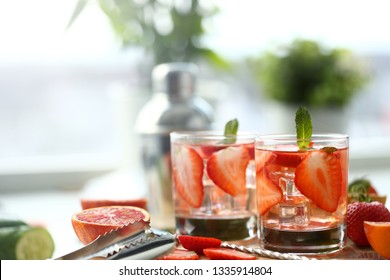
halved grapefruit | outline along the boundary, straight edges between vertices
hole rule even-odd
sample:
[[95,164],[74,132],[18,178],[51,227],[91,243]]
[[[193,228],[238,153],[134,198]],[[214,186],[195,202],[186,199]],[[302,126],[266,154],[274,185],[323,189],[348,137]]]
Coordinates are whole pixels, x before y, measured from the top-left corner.
[[364,230],[367,238],[372,248],[380,255],[387,259],[390,259],[390,222],[372,222],[364,221]]
[[150,223],[150,215],[146,210],[138,207],[128,206],[106,206],[102,207],[99,207],[82,210],[77,212],[72,215],[71,220],[73,228],[78,238],[83,244],[87,244],[95,240],[98,236],[115,229],[117,229],[124,234],[130,234],[131,232],[135,232],[148,227]]

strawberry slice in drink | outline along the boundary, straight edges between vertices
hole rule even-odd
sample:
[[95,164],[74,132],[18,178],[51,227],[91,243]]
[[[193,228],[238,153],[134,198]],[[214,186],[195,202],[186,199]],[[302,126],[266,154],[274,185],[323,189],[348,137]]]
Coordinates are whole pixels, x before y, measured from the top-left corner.
[[[199,155],[200,153],[201,157],[206,159],[210,158],[212,154],[216,152],[224,149],[228,147],[230,146],[228,146],[223,144],[219,144],[217,145],[202,145],[199,150]],[[243,145],[247,150],[251,160],[254,160],[255,158],[254,153],[254,144],[245,144]]]
[[285,152],[275,151],[276,158],[274,159],[273,163],[284,167],[290,167],[294,168],[298,166],[298,165],[302,160],[302,159],[305,155],[305,153],[301,152]]
[[185,147],[175,148],[175,159],[173,165],[173,180],[177,191],[180,195],[191,207],[198,208],[200,207],[203,199],[204,192],[202,179],[203,177],[203,160],[195,150],[191,148]]
[[213,145],[202,145],[201,147],[200,145],[199,153],[201,157],[207,159],[215,152],[219,150],[219,148],[217,146]]
[[256,172],[260,171],[265,166],[274,161],[276,157],[277,157],[275,153],[268,151],[256,151],[255,164],[256,162]]
[[247,149],[242,146],[232,146],[214,153],[209,159],[207,163],[207,172],[209,177],[217,186],[230,195],[235,196],[246,193],[246,169],[250,160],[250,156]]
[[298,190],[305,196],[311,200],[320,208],[330,213],[336,211],[341,193],[342,183],[342,171],[339,159],[334,154],[319,150],[310,152],[308,154],[297,167],[295,171],[295,184]]
[[244,146],[247,150],[250,157],[250,160],[254,160],[255,158],[255,153],[254,144],[250,143],[252,144],[244,144]]
[[282,190],[274,181],[270,179],[268,172],[265,167],[256,173],[256,186],[257,190],[258,210],[260,215],[264,214],[270,209],[277,204],[281,202],[283,198],[283,194]]

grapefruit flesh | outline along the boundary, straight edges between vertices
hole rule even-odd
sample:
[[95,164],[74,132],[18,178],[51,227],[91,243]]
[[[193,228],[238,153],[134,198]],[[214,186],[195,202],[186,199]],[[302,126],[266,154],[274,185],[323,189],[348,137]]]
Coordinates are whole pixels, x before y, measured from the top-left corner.
[[82,210],[73,214],[71,219],[73,228],[78,238],[83,244],[87,244],[93,241],[99,236],[116,229],[122,234],[126,235],[147,228],[150,223],[150,215],[146,210],[138,207],[128,206],[106,206],[102,207],[99,207]]

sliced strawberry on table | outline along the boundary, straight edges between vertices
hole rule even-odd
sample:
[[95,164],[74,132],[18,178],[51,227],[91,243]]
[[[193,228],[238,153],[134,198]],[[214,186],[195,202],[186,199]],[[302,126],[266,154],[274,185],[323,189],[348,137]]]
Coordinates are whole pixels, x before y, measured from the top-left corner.
[[175,150],[175,159],[173,170],[173,180],[177,191],[184,200],[191,206],[195,208],[200,207],[202,202],[204,193],[202,180],[203,176],[203,160],[195,150],[191,148],[186,147],[182,147]]
[[203,250],[204,255],[208,257],[209,259],[214,260],[255,260],[256,258],[257,257],[251,254],[238,251],[228,248],[207,248]]
[[257,201],[258,199],[258,210],[260,215],[264,214],[271,208],[282,201],[283,197],[283,193],[281,188],[273,181],[270,178],[266,169],[261,169],[256,175]]
[[196,252],[187,250],[181,249],[176,248],[174,251],[158,258],[156,259],[159,260],[197,260],[199,259],[199,255]]
[[184,235],[180,235],[177,237],[180,243],[185,249],[189,250],[194,251],[199,254],[203,254],[203,249],[208,248],[219,248],[222,242],[220,239],[209,237],[196,236]]
[[342,184],[342,171],[339,159],[333,154],[318,150],[319,151],[313,151],[308,154],[297,167],[295,173],[295,185],[301,193],[311,200],[320,208],[328,212],[334,212],[337,208],[341,192]]
[[250,159],[250,156],[247,149],[242,146],[234,146],[219,151],[213,154],[209,159],[207,163],[207,172],[210,179],[220,188],[230,195],[235,196],[246,193],[246,169]]

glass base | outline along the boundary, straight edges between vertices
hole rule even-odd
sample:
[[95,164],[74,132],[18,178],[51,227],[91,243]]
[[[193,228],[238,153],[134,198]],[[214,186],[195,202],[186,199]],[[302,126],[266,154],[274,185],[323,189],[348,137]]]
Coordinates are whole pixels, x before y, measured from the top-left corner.
[[346,241],[346,229],[344,224],[337,227],[326,229],[305,231],[293,230],[286,230],[266,228],[264,227],[259,233],[260,244],[261,248],[282,253],[290,253],[310,255],[314,255],[331,254],[341,250],[345,247]]
[[251,239],[256,237],[256,218],[252,216],[247,217],[222,218],[196,218],[180,217],[176,217],[176,222],[177,234],[183,234],[188,235],[199,236],[212,237],[220,239],[224,241],[233,241]]

